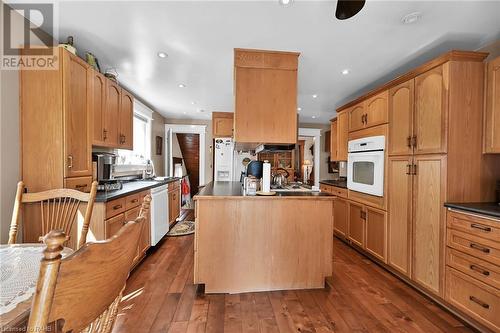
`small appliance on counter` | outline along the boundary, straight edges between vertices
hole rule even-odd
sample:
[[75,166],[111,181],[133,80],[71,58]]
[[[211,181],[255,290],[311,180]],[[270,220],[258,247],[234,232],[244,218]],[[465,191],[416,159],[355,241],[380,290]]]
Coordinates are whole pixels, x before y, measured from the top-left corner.
[[113,170],[117,159],[116,155],[112,153],[100,152],[92,153],[92,161],[96,163],[96,179],[98,182],[97,191],[105,191],[118,190],[122,188],[122,183],[118,180],[114,178],[113,174]]

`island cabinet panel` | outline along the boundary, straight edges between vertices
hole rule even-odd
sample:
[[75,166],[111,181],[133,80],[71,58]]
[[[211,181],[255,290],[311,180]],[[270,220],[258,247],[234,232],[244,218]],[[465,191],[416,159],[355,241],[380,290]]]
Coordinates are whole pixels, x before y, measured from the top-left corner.
[[412,164],[412,158],[408,156],[392,157],[388,159],[388,173],[387,171],[388,180],[388,205],[388,264],[405,275],[410,277],[411,261],[411,243],[412,221],[412,201],[413,197],[412,184],[412,178],[410,174],[410,168]]
[[389,156],[396,155],[407,155],[412,154],[413,150],[412,146],[413,128],[414,89],[414,79],[411,79],[394,87],[389,90],[389,130],[388,151]]
[[365,228],[366,212],[364,209],[363,205],[350,201],[348,203],[349,224],[348,225],[348,237],[352,242],[360,247],[364,248],[365,244]]
[[415,156],[415,167],[413,179],[414,192],[413,253],[413,279],[431,292],[441,295],[443,290],[444,246],[444,199],[445,191],[444,187],[446,158],[441,155]]
[[197,222],[195,236],[195,283],[204,283],[206,293],[233,293],[274,290],[324,288],[326,277],[332,275],[333,198],[322,199],[278,198],[209,197],[196,199],[197,211]]
[[486,101],[484,124],[484,152],[489,153],[500,153],[500,56],[487,63]]
[[235,107],[234,118],[234,138],[237,143],[287,143],[292,144],[296,143],[298,131],[297,120],[297,79],[298,53],[267,51],[235,49],[234,60]]
[[449,63],[445,63],[420,75],[415,78],[415,123],[413,141],[416,154],[441,153],[446,153],[447,135],[447,125],[449,74]]
[[338,234],[347,239],[348,231],[348,204],[346,200],[337,196],[334,200],[334,231]]
[[222,137],[233,137],[234,114],[230,112],[212,112],[212,134],[213,138]]
[[63,91],[64,113],[64,146],[66,162],[65,177],[71,177],[88,176],[92,175],[91,146],[91,130],[92,126],[91,122],[90,105],[90,89],[91,85],[88,82],[88,72],[91,70],[88,64],[79,58],[70,54],[69,52],[63,52]]

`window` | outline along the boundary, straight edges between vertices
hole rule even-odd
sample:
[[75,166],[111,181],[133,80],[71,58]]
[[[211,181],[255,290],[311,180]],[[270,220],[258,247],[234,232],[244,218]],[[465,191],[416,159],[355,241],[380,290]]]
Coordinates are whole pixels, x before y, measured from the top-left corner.
[[150,154],[149,143],[149,124],[148,120],[140,116],[141,115],[134,114],[133,125],[133,151],[134,155],[140,158],[145,159],[150,159]]

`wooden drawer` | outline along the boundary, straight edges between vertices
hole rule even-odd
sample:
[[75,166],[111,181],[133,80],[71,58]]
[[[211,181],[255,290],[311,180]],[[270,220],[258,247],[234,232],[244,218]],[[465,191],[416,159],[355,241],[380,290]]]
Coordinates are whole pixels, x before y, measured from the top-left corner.
[[118,215],[106,220],[105,223],[105,231],[106,239],[107,239],[114,235],[119,231],[126,221],[124,212]]
[[446,278],[445,297],[448,302],[479,322],[496,332],[500,332],[500,291],[449,267],[446,267]]
[[487,284],[500,290],[500,266],[495,265],[474,257],[447,247],[446,263],[447,265],[456,269]]
[[474,215],[453,211],[449,210],[447,213],[447,224],[448,228],[450,228],[468,233],[477,236],[485,238],[492,240],[496,242],[500,242],[500,221],[492,219],[484,218]]
[[332,193],[331,191],[332,191],[333,186],[328,185],[324,184],[321,184],[320,182],[320,190],[321,192]]
[[92,176],[88,176],[90,177],[81,177],[65,178],[64,181],[64,186],[65,188],[78,190],[84,192],[90,192],[92,183]]
[[140,193],[135,194],[125,197],[125,210],[129,210],[136,207],[140,206],[142,202],[142,200],[145,194],[144,192],[140,192]]
[[125,197],[110,201],[106,203],[106,217],[107,219],[123,212],[127,209],[125,208],[126,204],[126,199]]
[[168,184],[168,191],[171,192],[179,189],[180,185],[180,182],[178,181],[174,181],[176,182],[172,182]]
[[455,230],[451,229],[447,229],[447,245],[450,247],[496,265],[500,265],[500,243]]
[[330,193],[337,196],[344,198],[347,198],[347,189],[342,188],[338,187],[332,186],[331,191]]

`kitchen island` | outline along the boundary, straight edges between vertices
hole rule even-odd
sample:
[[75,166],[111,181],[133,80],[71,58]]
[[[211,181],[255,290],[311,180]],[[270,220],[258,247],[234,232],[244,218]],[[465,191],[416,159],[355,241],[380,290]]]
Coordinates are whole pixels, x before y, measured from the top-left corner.
[[275,196],[244,196],[240,182],[211,182],[194,197],[196,204],[196,219],[194,259],[194,279],[196,284],[205,284],[205,293],[233,293],[276,290],[321,288],[325,287],[325,278],[332,275],[333,217],[333,196],[325,193],[313,192],[280,192]]

